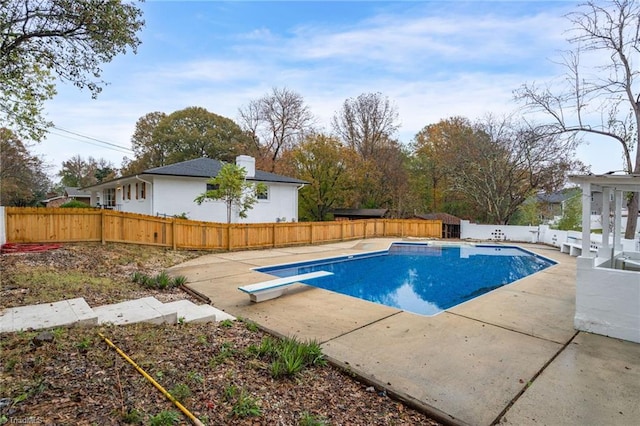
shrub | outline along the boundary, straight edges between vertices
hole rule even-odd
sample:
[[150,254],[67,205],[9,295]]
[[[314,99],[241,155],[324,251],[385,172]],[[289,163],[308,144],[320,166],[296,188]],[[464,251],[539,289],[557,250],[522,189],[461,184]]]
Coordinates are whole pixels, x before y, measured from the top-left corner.
[[59,206],[62,208],[90,208],[92,207],[83,202],[81,202],[77,200],[70,200]]

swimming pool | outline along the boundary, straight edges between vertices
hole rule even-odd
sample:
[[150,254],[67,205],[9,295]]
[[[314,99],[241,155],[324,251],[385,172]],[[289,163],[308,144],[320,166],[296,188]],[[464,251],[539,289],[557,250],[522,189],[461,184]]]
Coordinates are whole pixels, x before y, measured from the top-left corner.
[[329,271],[332,275],[309,280],[305,284],[423,315],[434,315],[442,311],[549,267],[556,263],[521,248],[510,246],[480,245],[443,245],[418,243],[393,243],[388,250],[305,262],[256,268],[257,271],[280,277],[286,277],[318,271]]

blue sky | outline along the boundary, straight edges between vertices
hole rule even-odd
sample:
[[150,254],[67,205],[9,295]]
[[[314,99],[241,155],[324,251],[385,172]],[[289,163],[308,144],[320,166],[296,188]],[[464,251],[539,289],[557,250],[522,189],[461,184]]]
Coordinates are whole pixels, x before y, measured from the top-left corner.
[[[512,91],[527,82],[545,82],[558,78],[564,70],[552,62],[567,45],[565,41],[568,22],[563,16],[576,7],[577,1],[398,1],[321,1],[231,1],[149,1],[141,5],[146,25],[140,36],[142,42],[137,55],[127,54],[104,66],[103,79],[109,82],[97,100],[71,86],[59,84],[57,97],[46,104],[46,115],[56,126],[46,140],[33,148],[36,153],[43,155],[55,174],[63,161],[75,155],[107,159],[119,167],[124,156],[132,157],[132,153],[66,132],[72,132],[128,148],[137,119],[152,111],[171,112],[191,106],[202,106],[212,112],[237,120],[239,108],[269,92],[274,87],[286,87],[301,94],[321,127],[330,132],[330,119],[346,99],[366,92],[381,92],[398,108],[401,125],[397,138],[407,144],[422,127],[459,114],[474,120],[488,113],[500,115],[514,111],[519,106],[512,101]],[[578,156],[597,173],[621,169],[619,149],[612,141],[595,140],[579,149]]]

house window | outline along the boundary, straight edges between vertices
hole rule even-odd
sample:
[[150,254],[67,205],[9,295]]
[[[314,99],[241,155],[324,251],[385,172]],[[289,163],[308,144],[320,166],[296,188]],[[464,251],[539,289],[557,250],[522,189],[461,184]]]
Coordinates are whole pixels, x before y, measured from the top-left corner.
[[259,191],[257,193],[257,199],[260,200],[268,200],[269,198],[269,187],[267,186],[263,189],[265,190]]
[[124,194],[123,198],[127,200],[130,200],[131,198],[131,184],[128,184],[124,186]]
[[116,203],[115,202],[116,189],[114,188],[108,188],[104,190],[104,201],[103,205],[107,207],[114,207]]
[[206,191],[209,191],[218,190],[220,186],[218,185],[220,184],[215,184],[207,183],[206,186]]
[[136,198],[142,200],[146,199],[146,184],[144,183],[136,183]]

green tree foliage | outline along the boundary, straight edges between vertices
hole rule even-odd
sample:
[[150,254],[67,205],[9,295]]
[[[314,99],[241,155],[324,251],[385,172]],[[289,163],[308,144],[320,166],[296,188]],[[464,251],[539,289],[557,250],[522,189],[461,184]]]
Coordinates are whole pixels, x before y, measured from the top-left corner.
[[339,140],[322,134],[318,134],[308,137],[299,145],[282,155],[282,172],[310,183],[299,191],[299,216],[301,220],[316,221],[331,220],[331,210],[344,204],[349,198],[352,182],[352,177],[349,164],[353,162],[353,152],[342,146]]
[[94,97],[101,91],[104,82],[100,80],[102,64],[110,62],[116,55],[125,53],[129,49],[135,51],[140,42],[136,34],[144,24],[141,18],[142,11],[134,5],[112,0],[0,0],[0,118],[13,127],[19,136],[35,140],[40,140],[49,124],[41,114],[43,102],[55,96],[54,77],[83,89],[88,89]]
[[125,174],[135,174],[147,169],[203,157],[211,158],[223,161],[233,161],[236,155],[241,154],[242,147],[246,146],[249,136],[231,119],[212,113],[201,107],[189,107],[182,110],[176,111],[168,115],[160,112],[153,112],[145,115],[138,120],[132,140],[135,158],[131,160],[126,159],[122,169]]
[[227,209],[227,223],[231,223],[232,211],[234,207],[241,218],[246,218],[248,209],[249,211],[257,201],[257,195],[267,190],[267,186],[262,183],[253,184],[245,180],[246,170],[232,163],[227,163],[221,169],[217,175],[207,182],[212,185],[214,189],[208,190],[194,199],[199,205],[206,201],[219,200],[223,201],[226,205]]
[[165,165],[165,153],[161,147],[154,138],[154,133],[160,122],[168,116],[165,113],[156,111],[149,113],[138,119],[134,133],[131,139],[131,142],[134,153],[134,159],[125,158],[122,169],[122,175],[131,175],[139,173],[147,169],[160,166]]
[[431,145],[427,150],[417,150],[417,154],[427,156],[433,163],[432,173],[440,173],[446,181],[444,192],[459,197],[469,209],[471,217],[481,222],[507,224],[520,205],[533,193],[539,190],[549,192],[557,190],[564,184],[567,172],[576,168],[578,164],[572,160],[573,146],[564,143],[552,135],[537,133],[535,129],[508,117],[501,119],[489,116],[472,125],[465,119],[451,120],[439,127],[436,137],[428,136],[424,141]]
[[564,230],[573,230],[580,231],[582,223],[582,212],[581,193],[569,198],[563,203],[562,216],[557,225],[557,229]]
[[102,158],[97,160],[91,157],[85,160],[79,154],[66,161],[63,161],[61,169],[58,174],[61,178],[60,182],[62,186],[71,187],[84,187],[100,183],[106,180],[114,179],[117,175],[117,171],[113,164]]
[[46,174],[45,166],[42,160],[36,156],[31,154],[27,148],[12,130],[0,127],[0,205],[7,206],[35,206],[46,197],[47,192],[52,185]]
[[[551,81],[541,86],[526,84],[516,92],[516,98],[522,101],[538,117],[540,112],[549,120],[539,127],[546,133],[566,135],[570,140],[591,135],[603,136],[618,144],[621,149],[623,169],[628,173],[640,174],[640,117],[640,71],[638,67],[640,60],[640,2],[633,0],[615,0],[611,1],[588,1],[580,5],[576,11],[567,15],[571,27],[568,40],[574,48],[563,53],[562,59],[555,61],[565,67],[566,73],[555,82]],[[636,231],[639,201],[639,193],[633,193],[627,204],[629,215],[624,238],[634,239]]]

